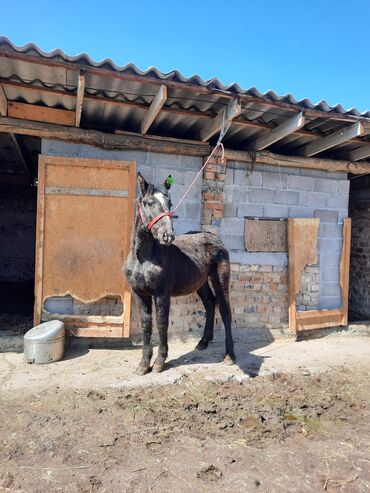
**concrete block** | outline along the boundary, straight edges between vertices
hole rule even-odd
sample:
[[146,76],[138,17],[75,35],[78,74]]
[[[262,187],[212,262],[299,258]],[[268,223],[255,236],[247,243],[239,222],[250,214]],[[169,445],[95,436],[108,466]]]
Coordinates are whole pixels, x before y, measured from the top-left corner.
[[347,208],[345,209],[339,209],[338,212],[338,221],[341,225],[342,224],[344,219],[348,217],[348,210]]
[[246,265],[262,265],[283,266],[287,266],[288,262],[288,258],[286,253],[276,253],[264,252],[260,253],[241,251],[230,251],[230,258],[231,262],[238,263]]
[[338,182],[338,189],[337,193],[340,194],[349,194],[350,182],[347,178],[346,180],[342,180]]
[[275,172],[264,172],[262,175],[262,186],[266,188],[275,188],[279,189],[287,187],[288,177],[287,175],[280,172],[278,167]]
[[225,185],[232,185],[234,182],[234,169],[230,168],[228,164],[227,170],[226,168]]
[[143,165],[139,165],[137,168],[138,170],[144,177],[148,182],[153,183],[153,169],[154,168]]
[[221,238],[225,245],[227,249],[232,250],[245,250],[244,240],[244,236],[236,235],[221,235]]
[[245,202],[247,201],[247,197],[248,189],[246,186],[239,186],[235,185],[231,186],[225,185],[224,190],[224,200],[227,202]]
[[322,309],[330,309],[339,308],[341,305],[341,297],[339,296],[322,296],[321,295],[319,308]]
[[285,218],[289,217],[289,207],[284,205],[266,204],[264,207],[264,217],[267,218]]
[[305,176],[298,176],[290,175],[288,179],[288,188],[291,189],[295,190],[312,191],[314,187],[314,179],[313,177]]
[[237,215],[239,218],[250,217],[263,217],[263,213],[264,207],[263,205],[250,204],[246,203],[238,203],[237,206]]
[[321,252],[325,252],[336,253],[341,252],[342,246],[342,241],[340,240],[329,238],[323,238],[318,240],[318,246]]
[[201,231],[201,227],[200,222],[199,220],[184,219],[174,220],[174,227],[175,235],[178,236],[186,233],[190,231]]
[[323,192],[330,193],[334,194],[337,193],[338,186],[338,182],[335,180],[331,179],[327,179],[321,178],[323,179],[316,178],[314,184],[314,190],[317,192]]
[[182,169],[187,170],[191,170],[196,172],[200,170],[203,165],[203,159],[200,157],[190,156],[186,156],[182,155],[181,154],[179,163],[181,168]]
[[339,283],[339,268],[334,268],[324,267],[323,272],[323,281],[326,281]]
[[[257,171],[267,172],[271,172],[276,173],[278,169],[278,166],[266,164],[256,164],[254,169]],[[280,167],[280,171],[282,174],[291,175],[300,175],[300,169],[298,166],[297,168],[291,167],[287,168],[283,167]]]
[[321,223],[320,226],[322,226],[322,236],[328,238],[333,238],[342,239],[343,235],[343,226],[339,224],[333,224]]
[[150,166],[154,166],[154,168],[158,167],[162,168],[166,168],[174,172],[175,168],[182,169],[180,162],[182,156],[178,155],[159,153],[150,151],[147,154],[146,164]]
[[234,202],[224,202],[223,205],[223,217],[225,218],[236,217],[237,215],[237,204]]
[[186,202],[185,200],[185,217],[188,219],[195,219],[200,220],[201,212],[202,208],[199,202]]
[[245,162],[229,160],[227,162],[227,168],[244,170],[246,169],[246,164]]
[[293,206],[295,207],[290,207],[289,213],[289,217],[298,218],[310,218],[314,217],[314,209],[310,207],[300,206]]
[[321,287],[321,292],[326,296],[331,296],[340,297],[341,295],[341,291],[340,286],[338,282],[322,282]]
[[262,173],[254,170],[251,172],[248,170],[245,169],[241,170],[235,170],[234,173],[234,184],[240,186],[248,186],[261,187],[262,179]]
[[53,314],[73,314],[73,299],[70,295],[66,295],[68,296],[53,297],[46,299],[44,303],[45,310]]
[[276,195],[275,202],[279,204],[299,205],[299,199],[300,195],[299,192],[288,190],[276,190]]
[[339,268],[340,264],[341,254],[339,253],[334,253],[326,252],[323,256],[321,264],[324,268],[329,267],[335,267]]
[[275,190],[268,189],[262,188],[249,188],[248,194],[247,197],[250,202],[261,203],[274,203],[275,201]]
[[300,195],[300,205],[312,207],[325,207],[325,204],[327,196],[326,194],[317,192],[301,192]]
[[223,218],[221,222],[221,229],[220,231],[221,235],[244,235],[244,222],[245,222],[243,218],[229,218],[227,219]]
[[327,197],[326,203],[326,207],[329,208],[333,208],[337,209],[338,208],[347,209],[348,207],[348,201],[349,197],[347,194],[343,194],[339,195],[332,195]]
[[337,223],[338,221],[338,213],[337,211],[321,209],[318,209],[314,211],[314,217],[320,218],[320,221],[325,222],[333,223]]

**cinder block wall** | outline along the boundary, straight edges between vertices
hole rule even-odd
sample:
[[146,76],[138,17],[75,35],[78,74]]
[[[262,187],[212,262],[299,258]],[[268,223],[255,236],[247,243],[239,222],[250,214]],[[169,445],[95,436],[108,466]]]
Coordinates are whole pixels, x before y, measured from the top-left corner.
[[[339,271],[342,242],[343,219],[348,216],[349,182],[345,173],[329,172],[296,168],[282,168],[260,164],[255,166],[250,172],[250,164],[229,161],[227,165],[226,178],[224,189],[224,200],[223,217],[221,223],[221,237],[230,251],[232,262],[247,265],[269,265],[287,268],[287,253],[256,253],[246,252],[244,246],[244,225],[245,217],[276,218],[303,217],[320,217],[320,224],[318,240],[318,264],[320,268],[320,294],[318,300],[318,308],[335,308],[341,305],[341,293],[339,281]],[[312,297],[307,302],[312,309]],[[300,305],[305,305],[303,297]]]
[[[247,171],[251,164],[229,161],[222,170],[216,163],[211,170],[216,176],[204,175],[204,180],[200,179],[178,211],[178,218],[175,222],[176,233],[180,234],[190,230],[206,229],[219,233],[229,250],[232,264],[231,283],[231,296],[233,324],[239,327],[265,327],[270,330],[288,327],[288,302],[287,253],[246,253],[244,246],[244,221],[246,216],[272,218],[305,217],[319,217],[321,221],[318,246],[319,260],[317,266],[307,269],[302,273],[303,288],[297,300],[301,309],[338,307],[341,303],[339,280],[339,267],[342,242],[342,221],[348,214],[348,198],[349,184],[346,173],[333,173],[295,168],[282,168],[264,165],[256,165],[252,172]],[[171,173],[176,180],[172,190],[172,200],[175,204],[202,165],[202,159],[198,158],[137,151],[107,151],[90,146],[43,140],[41,153],[64,156],[109,159],[136,160],[139,169],[149,181],[161,182]],[[201,302],[193,295],[173,301],[171,311],[171,329],[180,337],[201,332],[204,324],[204,311]],[[133,305],[131,330],[134,335],[140,331],[136,305]],[[214,191],[212,181],[218,182]],[[222,219],[217,213],[222,210]],[[218,316],[217,325],[221,324]]]

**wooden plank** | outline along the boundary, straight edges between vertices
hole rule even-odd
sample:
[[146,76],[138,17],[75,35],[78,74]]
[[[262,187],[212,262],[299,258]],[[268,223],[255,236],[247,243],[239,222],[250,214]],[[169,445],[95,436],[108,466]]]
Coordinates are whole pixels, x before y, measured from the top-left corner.
[[251,143],[252,148],[257,151],[263,150],[264,149],[278,141],[295,132],[304,126],[305,120],[304,113],[300,112],[282,123],[269,132],[259,138],[254,142]]
[[75,125],[76,127],[80,127],[81,115],[82,115],[83,103],[85,87],[85,77],[83,73],[84,72],[80,70],[78,78],[77,97],[76,104]]
[[2,86],[0,86],[0,115],[6,117],[7,115],[7,104],[8,106],[7,98],[5,94],[4,90]]
[[310,320],[319,317],[325,319],[323,318],[328,318],[336,316],[342,316],[342,311],[341,307],[336,309],[329,309],[315,310],[301,311],[297,311],[297,320],[303,321],[306,320]]
[[97,326],[81,327],[71,328],[67,322],[66,327],[69,335],[76,337],[90,337],[97,338],[95,337],[110,338],[122,338],[122,328],[115,326],[107,326],[101,327]]
[[245,227],[244,238],[246,250],[250,252],[287,252],[287,221],[263,219],[262,218],[257,220],[253,219],[245,219]]
[[75,113],[74,111],[51,108],[31,104],[14,102],[8,102],[8,116],[14,118],[42,122],[50,123],[69,126],[75,126]]
[[299,320],[298,318],[296,328],[297,332],[304,330],[311,330],[325,328],[338,326],[342,325],[341,321],[342,321],[343,314],[338,315],[333,315],[329,317],[321,317],[323,316],[312,317],[311,319]]
[[353,138],[361,136],[365,134],[365,129],[361,122],[357,122],[347,127],[339,130],[338,130],[329,135],[325,137],[320,138],[304,146],[301,151],[303,156],[309,157],[344,143]]
[[238,99],[233,99],[228,105],[228,106],[220,111],[214,120],[208,123],[201,131],[200,137],[202,142],[208,141],[210,138],[221,130],[223,125],[226,127],[231,121],[241,113],[241,107],[240,103]]
[[288,218],[288,251],[289,265],[288,269],[289,275],[289,327],[291,331],[295,332],[297,328],[296,301],[296,297],[300,290],[301,284],[301,276],[302,272],[307,265],[314,265],[317,261],[317,238],[320,219],[316,218]]
[[128,190],[123,190],[101,189],[82,188],[66,187],[57,187],[51,186],[49,187],[45,187],[45,194],[54,195],[67,195],[84,196],[107,197],[128,197],[129,195]]
[[366,158],[370,157],[370,145],[365,145],[363,146],[350,152],[348,156],[348,159],[352,161],[358,161],[362,159],[366,159]]
[[348,314],[349,292],[349,271],[350,261],[351,239],[351,218],[345,218],[343,225],[343,239],[342,252],[340,264],[340,283],[342,294],[342,304],[343,312],[342,325],[347,325],[348,321]]
[[154,98],[142,122],[141,127],[141,134],[146,134],[148,130],[157,116],[161,110],[167,98],[167,90],[166,86],[162,84],[159,89],[158,93]]
[[[187,140],[136,134],[127,132],[114,134],[107,133],[95,130],[86,130],[79,128],[66,127],[59,125],[14,119],[0,116],[0,132],[34,136],[41,138],[52,139],[86,144],[106,149],[132,149],[163,153],[204,157],[210,153],[211,147],[206,143],[196,141],[192,143]],[[353,162],[330,159],[300,157],[279,155],[266,151],[257,152],[241,151],[225,149],[225,159],[243,162],[271,165],[282,167],[300,167],[306,169],[317,169],[327,171],[343,171],[347,173],[362,174],[370,172],[370,163],[366,161]]]
[[45,185],[45,161],[39,157],[38,170],[38,183],[37,206],[36,231],[35,271],[35,289],[34,312],[34,324],[35,326],[40,324],[43,301],[43,250],[44,238],[45,216],[45,194],[43,193]]

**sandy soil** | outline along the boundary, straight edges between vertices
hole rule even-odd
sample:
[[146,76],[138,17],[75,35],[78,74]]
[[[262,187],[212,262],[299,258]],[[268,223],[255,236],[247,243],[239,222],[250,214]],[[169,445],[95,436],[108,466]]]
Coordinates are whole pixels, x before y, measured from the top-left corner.
[[[290,345],[274,344],[254,350],[254,357],[266,357],[264,376],[249,378],[244,365],[244,379],[220,378],[225,375],[238,374],[240,367],[225,368],[221,363],[211,363],[203,353],[196,365],[175,365],[160,376],[137,377],[133,380],[116,378],[119,372],[118,360],[131,367],[138,357],[138,351],[92,351],[53,365],[27,366],[21,363],[21,355],[6,354],[1,358],[0,433],[0,491],[37,492],[252,492],[370,492],[370,362],[369,339],[356,338],[339,341],[334,338]],[[329,344],[334,350],[328,362],[314,363]],[[282,369],[285,356],[295,352],[296,366],[288,361],[287,372]],[[175,351],[184,352],[184,346],[179,346]],[[72,367],[75,372],[74,384],[72,378]],[[216,343],[214,353],[220,349]]]

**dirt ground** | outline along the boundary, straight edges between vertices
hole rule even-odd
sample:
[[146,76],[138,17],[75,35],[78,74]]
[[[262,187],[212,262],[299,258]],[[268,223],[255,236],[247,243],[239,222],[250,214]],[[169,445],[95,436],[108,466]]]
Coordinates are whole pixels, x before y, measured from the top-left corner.
[[130,377],[139,356],[139,350],[71,350],[63,362],[40,366],[23,364],[21,354],[7,353],[0,355],[0,491],[35,492],[239,492],[370,492],[370,338],[333,338],[298,343],[277,342],[262,345],[244,353],[238,348],[239,366],[225,367],[220,361],[222,343],[218,342],[207,352],[197,353],[190,351],[190,344],[177,344],[172,350],[167,371],[160,375]]

